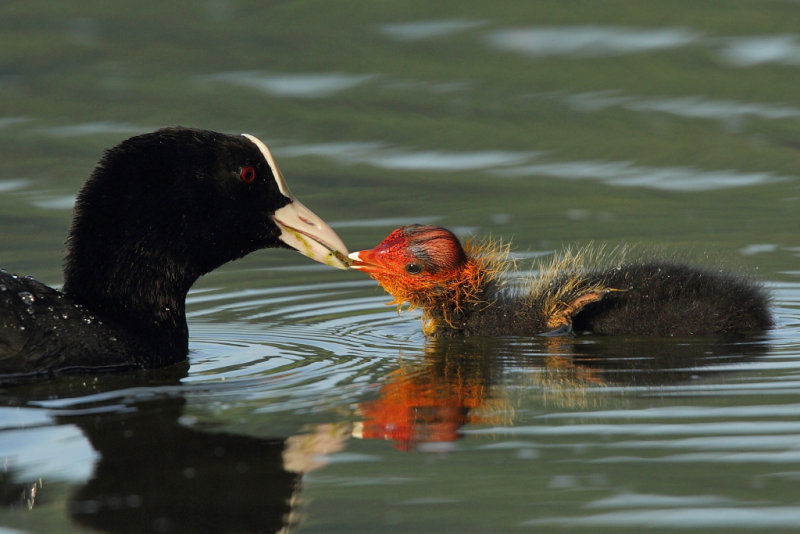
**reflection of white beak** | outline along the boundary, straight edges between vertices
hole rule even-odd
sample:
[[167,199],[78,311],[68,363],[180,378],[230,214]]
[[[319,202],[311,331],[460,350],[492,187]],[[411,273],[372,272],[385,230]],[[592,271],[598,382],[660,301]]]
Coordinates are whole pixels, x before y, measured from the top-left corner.
[[301,253],[317,261],[336,268],[347,269],[349,265],[347,248],[337,234],[331,229],[329,225],[300,202],[294,198],[285,181],[271,153],[264,143],[252,135],[242,134],[258,147],[271,169],[279,190],[283,195],[289,199],[289,203],[276,211],[272,217],[281,230],[280,240]]

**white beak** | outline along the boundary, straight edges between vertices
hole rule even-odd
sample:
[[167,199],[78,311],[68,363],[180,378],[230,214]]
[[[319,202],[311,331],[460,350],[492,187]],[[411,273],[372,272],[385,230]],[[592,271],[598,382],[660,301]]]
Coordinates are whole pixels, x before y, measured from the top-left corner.
[[297,200],[293,199],[290,203],[277,210],[272,217],[282,231],[279,237],[281,241],[305,255],[317,261],[336,268],[345,269],[350,268],[347,258],[348,250],[337,234],[318,216]]
[[242,134],[258,147],[271,169],[281,194],[289,199],[289,203],[276,211],[272,217],[281,230],[280,240],[301,253],[319,262],[336,268],[345,269],[349,268],[348,253],[346,246],[332,228],[318,216],[296,199],[291,193],[271,153],[264,143],[252,135]]

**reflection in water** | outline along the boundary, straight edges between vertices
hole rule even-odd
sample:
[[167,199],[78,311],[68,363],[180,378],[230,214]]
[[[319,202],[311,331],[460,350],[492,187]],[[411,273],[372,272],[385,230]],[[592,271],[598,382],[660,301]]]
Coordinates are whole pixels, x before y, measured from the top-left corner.
[[498,424],[511,417],[504,399],[490,396],[491,373],[493,369],[488,360],[478,355],[458,352],[454,353],[438,353],[430,352],[422,363],[402,366],[388,375],[379,392],[379,398],[360,404],[358,411],[363,420],[357,427],[354,433],[359,438],[392,440],[399,450],[411,450],[422,444],[453,442],[459,438],[458,430],[466,424]]
[[377,399],[360,403],[357,414],[362,418],[353,434],[360,438],[390,440],[401,450],[411,450],[425,444],[453,442],[461,437],[459,431],[465,424],[511,424],[515,403],[508,391],[497,385],[508,381],[501,378],[505,371],[522,369],[541,392],[542,402],[571,407],[581,406],[588,402],[587,393],[598,387],[621,386],[637,386],[648,387],[685,382],[705,373],[720,372],[721,366],[748,361],[764,354],[768,348],[765,344],[722,343],[710,340],[655,341],[651,338],[595,338],[588,339],[538,338],[521,344],[497,344],[488,339],[458,339],[436,340],[427,347],[424,360],[405,364],[385,377]]
[[[428,342],[423,359],[406,361],[386,375],[375,399],[360,402],[355,410],[359,423],[340,422],[316,425],[310,433],[288,437],[262,438],[211,431],[183,421],[185,386],[179,385],[186,368],[164,375],[144,374],[138,383],[124,377],[111,377],[90,396],[69,379],[25,387],[15,402],[36,404],[34,399],[67,397],[72,388],[81,392],[80,403],[58,405],[57,423],[78,427],[99,456],[89,479],[72,493],[66,506],[75,522],[105,532],[282,532],[298,524],[301,518],[301,482],[303,474],[325,465],[326,457],[341,450],[350,436],[391,441],[399,450],[445,451],[465,434],[465,425],[513,426],[518,391],[538,391],[542,403],[581,408],[596,398],[600,389],[623,385],[627,390],[687,382],[705,374],[721,373],[764,354],[770,348],[764,343],[719,343],[708,340],[662,340],[588,336],[573,338],[446,339]],[[47,499],[49,481],[20,475],[9,469],[0,478],[2,506],[34,509],[39,498]],[[523,376],[524,388],[513,388],[510,375]],[[2,398],[9,404],[15,397],[7,391]],[[120,395],[141,396],[121,402]]]
[[29,510],[33,509],[36,503],[36,498],[39,491],[42,487],[42,479],[30,482],[20,482],[16,481],[12,471],[6,468],[0,472],[0,506],[10,508],[23,507]]
[[89,481],[72,496],[69,505],[70,514],[78,522],[106,532],[276,532],[291,521],[291,500],[298,489],[299,475],[283,468],[284,439],[261,439],[222,433],[211,433],[183,426],[179,422],[185,400],[177,396],[134,405],[135,413],[93,414],[65,418],[68,422],[78,425],[101,456]]
[[[95,403],[72,406],[68,414],[56,416],[58,423],[78,426],[99,456],[90,478],[70,496],[67,506],[72,519],[81,524],[103,532],[160,532],[282,532],[299,521],[298,498],[302,474],[321,465],[320,456],[340,449],[348,432],[334,426],[325,427],[312,437],[266,439],[204,430],[185,425],[181,420],[185,403],[176,381],[165,380],[160,383],[162,394],[150,392],[120,408],[118,399],[97,395]],[[18,480],[13,467],[0,474],[0,506],[34,509],[38,492],[46,496],[48,480]],[[34,387],[34,397],[45,392]],[[30,389],[24,395],[30,399]]]
[[683,383],[703,375],[722,372],[722,368],[729,369],[731,364],[748,362],[767,353],[770,347],[762,342],[724,342],[710,339],[656,340],[641,338],[610,337],[605,338],[595,337],[591,341],[574,345],[569,349],[571,366],[577,369],[591,370],[602,383],[609,386],[642,387],[653,387]]

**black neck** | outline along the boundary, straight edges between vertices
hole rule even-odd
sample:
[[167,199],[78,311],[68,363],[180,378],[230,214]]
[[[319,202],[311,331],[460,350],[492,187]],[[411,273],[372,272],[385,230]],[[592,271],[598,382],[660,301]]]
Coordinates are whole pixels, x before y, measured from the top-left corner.
[[[188,352],[188,330],[185,317],[185,299],[190,287],[199,276],[188,263],[176,264],[175,260],[159,257],[150,248],[142,247],[138,250],[101,250],[74,252],[82,248],[80,243],[73,242],[66,262],[64,292],[109,324],[118,329],[142,349],[144,359],[150,364],[162,365],[183,360]],[[77,262],[75,258],[91,258],[91,265],[84,261]]]

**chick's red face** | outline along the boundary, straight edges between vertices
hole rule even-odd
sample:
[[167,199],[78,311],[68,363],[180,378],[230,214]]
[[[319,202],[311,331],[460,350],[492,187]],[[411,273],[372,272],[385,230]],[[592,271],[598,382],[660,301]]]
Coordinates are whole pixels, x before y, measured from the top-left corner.
[[459,241],[452,233],[443,228],[433,226],[411,225],[396,229],[375,248],[351,253],[350,257],[353,261],[351,268],[363,271],[376,280],[393,296],[400,296],[417,289],[421,286],[428,287],[432,284],[449,279],[466,261],[466,257]]

